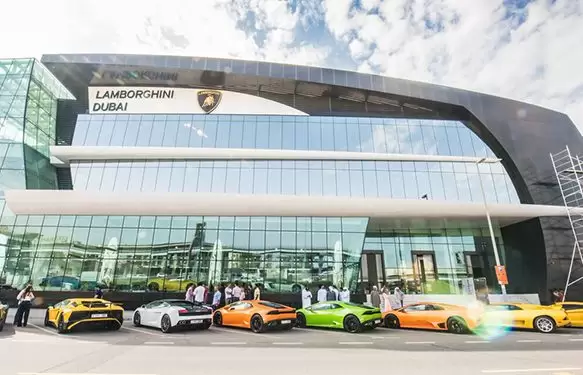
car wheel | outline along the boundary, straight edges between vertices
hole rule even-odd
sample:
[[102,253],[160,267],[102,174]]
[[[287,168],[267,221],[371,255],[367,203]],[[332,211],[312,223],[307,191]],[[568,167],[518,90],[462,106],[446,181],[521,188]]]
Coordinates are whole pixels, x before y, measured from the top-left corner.
[[305,315],[302,313],[297,313],[296,320],[296,326],[300,328],[305,328],[307,324]]
[[202,329],[206,329],[205,330],[210,328],[212,324],[209,320],[208,322],[205,322],[202,327],[204,328]]
[[463,334],[467,333],[468,330],[466,322],[461,318],[459,317],[450,317],[447,321],[446,325],[447,325],[448,332],[456,334]]
[[343,326],[346,331],[352,333],[357,333],[362,331],[362,326],[360,322],[356,316],[352,315],[349,315],[345,317]]
[[133,318],[133,323],[135,327],[141,327],[141,316],[139,312],[135,312]]
[[222,326],[222,314],[218,311],[214,313],[213,317],[213,321],[214,325],[218,326]]
[[45,327],[49,327],[51,325],[50,322],[49,318],[49,314],[48,309],[45,313],[44,321],[44,325]]
[[65,323],[62,315],[61,315],[58,320],[57,325],[57,329],[58,333],[62,334],[67,333],[67,323]]
[[170,317],[166,314],[162,316],[161,321],[161,331],[164,333],[168,333],[170,332],[172,328],[171,321]]
[[254,315],[251,320],[250,325],[251,330],[255,333],[261,333],[265,331],[265,326],[262,317],[259,315]]
[[534,327],[538,332],[545,333],[551,333],[555,331],[557,327],[556,322],[551,317],[547,316],[540,316],[534,319]]
[[400,324],[399,320],[396,315],[390,314],[385,317],[383,322],[385,327],[393,329],[397,329],[400,328]]
[[151,291],[155,291],[156,292],[160,290],[159,285],[158,283],[154,282],[153,282],[148,285],[148,289]]
[[302,289],[301,285],[295,284],[294,284],[291,289],[292,289],[292,293],[296,294],[297,293],[301,293]]

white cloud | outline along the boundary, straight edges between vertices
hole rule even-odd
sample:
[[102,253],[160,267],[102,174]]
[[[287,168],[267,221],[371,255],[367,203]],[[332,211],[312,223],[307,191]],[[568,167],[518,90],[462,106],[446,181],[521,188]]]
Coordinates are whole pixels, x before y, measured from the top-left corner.
[[139,2],[104,0],[20,0],[2,4],[3,18],[0,27],[0,54],[5,57],[39,57],[44,53],[133,53],[246,58],[281,62],[344,68],[442,84],[504,96],[545,106],[568,113],[579,126],[583,127],[583,15],[583,2],[576,0],[532,0],[525,9],[508,9],[509,2],[502,0],[473,1],[463,0],[360,0],[356,6],[352,0],[297,0],[293,3],[281,0],[226,0],[204,1],[180,0],[144,0]]

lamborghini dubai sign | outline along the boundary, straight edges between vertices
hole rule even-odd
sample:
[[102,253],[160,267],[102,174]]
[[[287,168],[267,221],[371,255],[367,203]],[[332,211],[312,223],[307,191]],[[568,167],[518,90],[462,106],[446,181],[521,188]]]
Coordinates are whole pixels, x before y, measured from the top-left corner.
[[90,86],[88,90],[89,104],[89,112],[96,114],[226,114],[289,115],[306,115],[305,113],[277,102],[256,96],[234,92],[218,90],[181,88],[153,87],[129,87],[123,86],[113,87]]

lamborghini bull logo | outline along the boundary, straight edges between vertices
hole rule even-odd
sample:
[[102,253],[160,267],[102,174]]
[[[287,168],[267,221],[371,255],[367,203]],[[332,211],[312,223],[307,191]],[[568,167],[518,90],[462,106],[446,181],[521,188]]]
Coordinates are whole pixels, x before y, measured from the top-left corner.
[[204,112],[208,114],[215,110],[218,106],[220,102],[222,94],[218,91],[210,90],[202,90],[197,93],[198,99],[198,103],[201,108]]

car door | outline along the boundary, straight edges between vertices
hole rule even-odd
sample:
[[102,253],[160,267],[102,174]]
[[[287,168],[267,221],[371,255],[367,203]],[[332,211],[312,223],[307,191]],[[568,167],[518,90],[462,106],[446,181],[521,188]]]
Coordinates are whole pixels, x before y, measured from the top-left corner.
[[[240,301],[232,304],[226,309],[228,311],[224,314],[223,319],[223,324],[227,325],[238,326],[242,326],[244,325],[243,321],[245,321],[245,316],[249,314],[252,306],[249,302]],[[247,321],[251,318],[249,317]]]
[[154,306],[151,310],[150,308],[149,314],[151,318],[151,324],[156,327],[160,327],[160,323],[162,315],[166,313],[167,309],[170,305],[165,302],[163,302],[158,305]]
[[155,320],[157,308],[161,306],[163,302],[161,301],[154,301],[144,306],[141,316],[142,324],[144,325],[158,327],[159,329],[159,320],[157,321]]
[[310,306],[311,314],[306,317],[308,325],[313,326],[323,326],[327,325],[329,309],[331,308],[331,303],[321,303]]
[[423,314],[425,313],[426,309],[426,304],[416,304],[408,306],[401,310],[401,313],[399,317],[401,327],[420,328],[420,326],[423,327],[424,323],[422,323],[424,320]]
[[583,327],[583,303],[563,303],[562,308],[566,311],[567,315],[573,326],[579,327]]

